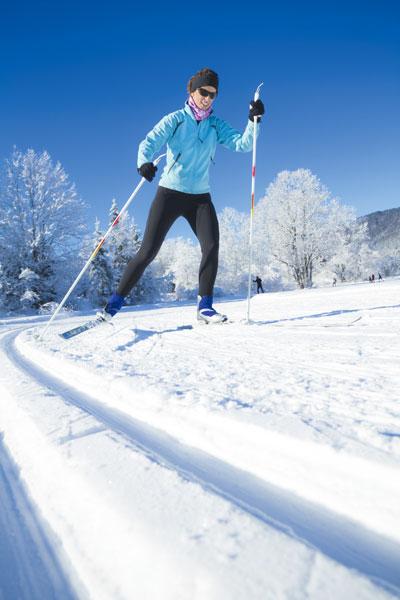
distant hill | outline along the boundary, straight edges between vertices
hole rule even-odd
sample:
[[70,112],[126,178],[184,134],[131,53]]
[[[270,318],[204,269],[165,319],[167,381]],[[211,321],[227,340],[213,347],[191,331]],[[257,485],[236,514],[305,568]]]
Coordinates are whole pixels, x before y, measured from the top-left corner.
[[395,208],[382,211],[377,211],[359,218],[359,220],[364,222],[367,221],[369,230],[370,240],[371,246],[375,248],[391,247],[395,246],[400,247],[400,208]]

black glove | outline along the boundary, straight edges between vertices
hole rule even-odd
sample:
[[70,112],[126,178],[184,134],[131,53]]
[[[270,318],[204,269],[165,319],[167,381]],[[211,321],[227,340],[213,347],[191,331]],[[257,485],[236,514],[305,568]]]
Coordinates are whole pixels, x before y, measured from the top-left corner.
[[148,181],[151,182],[155,176],[157,169],[157,168],[152,162],[148,162],[141,165],[141,166],[138,170],[139,174],[143,177]]
[[[265,110],[263,102],[259,99],[255,101],[251,101],[250,105],[249,118],[252,121],[254,121],[254,117],[258,117],[262,116],[265,112]],[[257,122],[261,122],[261,118],[257,118]]]

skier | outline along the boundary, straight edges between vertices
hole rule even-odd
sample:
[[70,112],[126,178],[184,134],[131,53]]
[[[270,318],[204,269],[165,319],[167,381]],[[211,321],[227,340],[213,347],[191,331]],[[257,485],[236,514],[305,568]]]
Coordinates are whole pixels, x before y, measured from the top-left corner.
[[139,280],[145,269],[156,256],[170,228],[178,217],[184,216],[199,241],[202,255],[199,272],[199,289],[197,316],[199,320],[208,323],[224,322],[227,318],[213,307],[213,290],[218,266],[219,230],[216,212],[211,200],[209,182],[209,169],[214,157],[217,143],[237,152],[251,152],[253,141],[253,119],[264,114],[264,107],[261,99],[250,103],[249,120],[243,133],[234,129],[223,120],[213,114],[213,104],[218,94],[219,80],[217,73],[206,67],[191,77],[187,85],[188,98],[183,108],[167,115],[156,124],[139,145],[137,165],[140,174],[151,183],[158,169],[151,161],[163,145],[167,144],[167,161],[155,197],[151,206],[141,246],[137,254],[129,261],[116,290],[110,297],[101,315],[105,320],[109,320],[121,309],[125,297]]
[[337,281],[336,277],[333,277],[333,279],[332,286],[335,287],[336,287]]
[[261,293],[265,293],[264,292],[262,285],[262,281],[260,277],[258,276],[256,276],[256,279],[252,281],[257,284],[257,295],[261,290]]

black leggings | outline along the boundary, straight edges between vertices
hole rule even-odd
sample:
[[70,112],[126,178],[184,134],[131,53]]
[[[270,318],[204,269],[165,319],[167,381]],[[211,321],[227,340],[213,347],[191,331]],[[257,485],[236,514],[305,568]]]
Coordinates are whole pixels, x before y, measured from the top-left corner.
[[139,280],[147,266],[152,262],[158,253],[169,230],[178,217],[183,216],[189,223],[200,244],[202,255],[199,272],[199,292],[201,296],[213,294],[213,289],[218,267],[219,231],[217,216],[209,193],[199,194],[188,194],[159,186],[150,210],[142,243],[138,253],[129,262],[121,278],[117,291],[121,296],[126,296]]

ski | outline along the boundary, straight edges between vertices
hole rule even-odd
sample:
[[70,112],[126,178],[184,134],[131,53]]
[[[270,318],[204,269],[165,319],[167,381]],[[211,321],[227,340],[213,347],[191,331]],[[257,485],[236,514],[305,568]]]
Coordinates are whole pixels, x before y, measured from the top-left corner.
[[62,339],[68,340],[87,331],[91,329],[99,326],[103,324],[107,324],[108,323],[103,317],[99,316],[94,319],[92,319],[83,324],[79,326],[61,333],[59,335]]
[[204,319],[198,319],[196,325],[201,327],[211,325],[211,326],[222,325],[227,324],[233,322],[227,319],[229,318],[226,318],[220,321],[215,321],[215,322],[203,320]]

